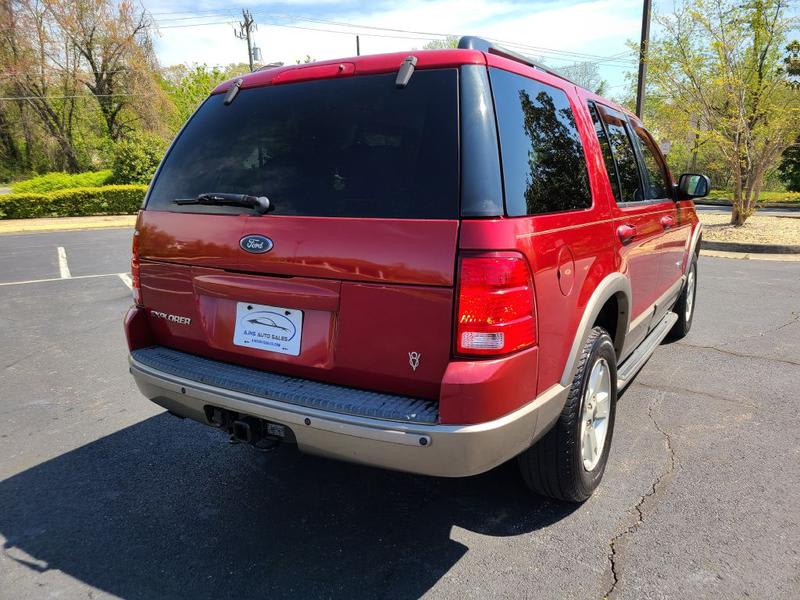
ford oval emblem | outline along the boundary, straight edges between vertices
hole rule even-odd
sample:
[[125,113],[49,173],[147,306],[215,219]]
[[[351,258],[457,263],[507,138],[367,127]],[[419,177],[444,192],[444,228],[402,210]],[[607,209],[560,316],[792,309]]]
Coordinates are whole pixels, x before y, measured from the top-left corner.
[[260,235],[248,235],[241,238],[240,243],[240,247],[247,252],[256,254],[260,254],[268,252],[273,248],[273,242],[270,238]]

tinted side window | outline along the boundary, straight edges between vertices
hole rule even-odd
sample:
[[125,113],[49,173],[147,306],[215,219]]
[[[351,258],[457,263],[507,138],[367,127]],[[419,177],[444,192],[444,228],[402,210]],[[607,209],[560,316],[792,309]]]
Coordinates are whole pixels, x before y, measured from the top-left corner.
[[628,134],[623,121],[606,113],[604,117],[609,140],[619,175],[620,196],[621,202],[641,201],[640,177],[634,148]]
[[490,69],[499,129],[507,214],[511,216],[534,214],[589,208],[592,204],[584,153],[572,110],[566,94],[561,90],[503,70]]
[[671,195],[669,191],[671,185],[669,185],[666,174],[666,170],[660,158],[652,140],[641,128],[636,127],[635,130],[640,142],[640,147],[648,180],[645,186],[645,199],[660,199],[667,198]]
[[608,137],[595,105],[591,101],[588,105],[592,118],[595,129],[600,145],[606,169],[614,196],[617,202],[621,201],[618,176],[617,171]]

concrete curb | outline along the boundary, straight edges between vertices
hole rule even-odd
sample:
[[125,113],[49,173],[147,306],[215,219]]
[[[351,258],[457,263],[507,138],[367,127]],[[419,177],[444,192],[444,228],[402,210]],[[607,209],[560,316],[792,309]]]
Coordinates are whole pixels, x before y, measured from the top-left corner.
[[765,254],[753,253],[729,252],[709,250],[701,250],[700,255],[704,257],[722,258],[742,260],[768,261],[787,262],[796,262],[800,263],[800,255],[794,254]]
[[701,240],[701,249],[728,252],[763,254],[787,254],[789,255],[800,254],[800,246],[794,245],[749,244],[745,243],[728,242]]
[[44,232],[115,228],[131,228],[135,225],[136,215],[105,215],[103,216],[24,219],[0,220],[0,235],[7,234],[18,234]]

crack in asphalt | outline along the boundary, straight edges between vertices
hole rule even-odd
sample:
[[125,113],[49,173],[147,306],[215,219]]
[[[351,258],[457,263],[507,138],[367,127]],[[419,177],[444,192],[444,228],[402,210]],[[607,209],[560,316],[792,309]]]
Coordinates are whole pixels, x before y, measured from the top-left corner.
[[10,363],[0,367],[0,369],[4,371],[12,368],[31,357],[38,353],[34,352],[18,358]]
[[[765,360],[778,362],[800,367],[800,362],[784,359],[759,355],[740,353],[719,346],[709,345],[697,345],[680,342],[677,345],[698,349],[705,349],[710,350],[740,358],[747,358]],[[763,330],[753,335],[749,335],[738,338],[732,341],[723,343],[722,346],[726,346],[746,340],[765,336],[765,335],[776,332],[790,326],[800,323],[800,312],[796,311],[791,311],[791,316],[790,320],[775,327]]]
[[[696,345],[680,342],[676,345],[697,349],[703,349],[710,350],[740,358],[747,358],[771,361],[787,364],[794,366],[800,366],[800,362],[777,358],[758,355],[740,353],[715,346],[709,345]],[[793,323],[791,321],[783,326],[787,326]]]
[[764,336],[770,334],[797,323],[800,321],[800,312],[794,311],[789,312],[791,316],[790,320],[780,325],[763,330],[751,335],[742,336],[733,341],[724,343],[723,345],[740,342],[746,340]]
[[769,332],[773,331],[777,331],[786,327],[800,322],[800,312],[792,311],[792,319],[786,323],[783,324],[773,330],[769,330],[760,334],[763,335]]
[[651,485],[650,490],[642,496],[633,508],[636,513],[636,521],[614,536],[609,543],[610,552],[608,556],[612,578],[612,584],[603,596],[605,598],[611,598],[620,580],[619,565],[620,560],[617,546],[626,537],[633,534],[644,522],[644,506],[648,500],[656,494],[664,480],[678,468],[675,452],[670,434],[661,427],[653,413],[654,409],[665,397],[664,391],[648,406],[648,415],[656,430],[662,435],[669,459],[669,466],[664,472],[657,476]]
[[687,394],[696,395],[715,400],[740,406],[745,406],[757,411],[761,408],[753,403],[742,400],[737,400],[727,397],[689,388],[685,388],[676,386],[658,385],[651,385],[637,380],[636,385],[648,389],[656,391],[673,393],[678,394]]

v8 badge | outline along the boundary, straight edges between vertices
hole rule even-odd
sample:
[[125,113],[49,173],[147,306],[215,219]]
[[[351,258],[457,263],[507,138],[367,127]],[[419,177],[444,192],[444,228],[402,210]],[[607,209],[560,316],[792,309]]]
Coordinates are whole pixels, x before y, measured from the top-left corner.
[[408,355],[409,359],[409,363],[413,371],[416,371],[420,363],[421,353],[417,352],[409,352]]

